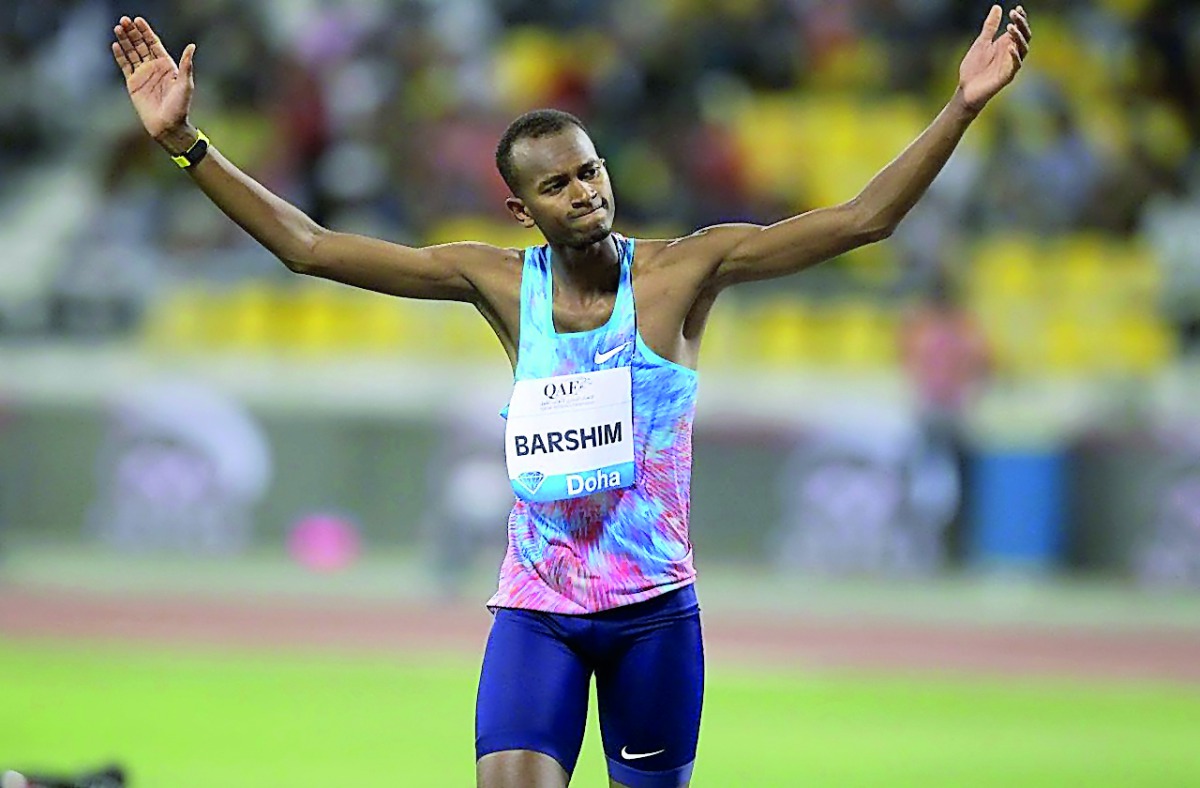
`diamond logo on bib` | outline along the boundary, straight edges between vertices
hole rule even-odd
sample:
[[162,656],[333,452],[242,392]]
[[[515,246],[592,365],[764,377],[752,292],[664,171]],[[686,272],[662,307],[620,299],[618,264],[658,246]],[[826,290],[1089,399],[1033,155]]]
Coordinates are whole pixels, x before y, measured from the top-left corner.
[[520,474],[517,479],[523,487],[528,490],[531,495],[536,494],[545,478],[545,474],[538,471],[529,471]]

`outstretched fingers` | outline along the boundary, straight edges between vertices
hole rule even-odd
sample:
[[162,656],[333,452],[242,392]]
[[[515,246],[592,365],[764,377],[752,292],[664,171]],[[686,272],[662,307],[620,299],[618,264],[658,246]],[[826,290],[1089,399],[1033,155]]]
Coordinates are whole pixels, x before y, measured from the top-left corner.
[[121,45],[117,42],[113,42],[111,47],[115,61],[125,77],[131,77],[135,68],[126,55]]
[[1028,42],[1017,28],[1013,25],[1008,25],[1007,32],[1011,42],[1010,46],[1015,55],[1022,60],[1028,54],[1029,48]]
[[1007,31],[1017,46],[1018,53],[1022,59],[1027,55],[1032,37],[1032,32],[1028,19],[1022,6],[1018,6],[1009,13],[1012,21],[1007,27]]
[[1011,79],[1020,68],[1029,51],[1030,45],[1031,32],[1024,14],[1023,8],[1019,6],[1009,14],[1014,23],[1008,24],[1004,35],[1001,40],[1007,57],[1011,62],[1011,69],[1009,79]]
[[193,60],[196,47],[194,43],[190,43],[185,48],[181,56],[179,67],[180,72],[187,78],[191,78],[193,69]]
[[154,59],[155,55],[151,53],[149,46],[142,31],[127,17],[122,17],[122,26],[126,31],[128,38],[143,61],[148,61]]
[[145,19],[139,16],[134,19],[134,30],[139,33],[147,45],[152,56],[156,58],[164,58],[173,61],[159,38]]
[[1032,41],[1032,32],[1026,11],[1022,5],[1018,5],[1009,13],[1015,24],[1017,24],[1028,41]]
[[990,42],[994,40],[999,29],[1003,13],[1001,6],[997,4],[992,6],[984,22],[979,38],[986,42]]
[[125,23],[129,22],[131,28],[132,24],[128,17],[122,17],[121,22],[113,28],[117,40],[116,45],[119,46],[125,59],[131,66],[134,70],[144,60],[131,40]]

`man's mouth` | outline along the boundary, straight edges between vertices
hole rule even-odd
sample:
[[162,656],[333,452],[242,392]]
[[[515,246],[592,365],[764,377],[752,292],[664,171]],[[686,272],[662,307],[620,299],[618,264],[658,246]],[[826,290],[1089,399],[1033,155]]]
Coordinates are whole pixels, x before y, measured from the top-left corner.
[[573,220],[584,218],[593,214],[602,209],[606,209],[607,205],[606,201],[602,201],[585,212],[572,217]]

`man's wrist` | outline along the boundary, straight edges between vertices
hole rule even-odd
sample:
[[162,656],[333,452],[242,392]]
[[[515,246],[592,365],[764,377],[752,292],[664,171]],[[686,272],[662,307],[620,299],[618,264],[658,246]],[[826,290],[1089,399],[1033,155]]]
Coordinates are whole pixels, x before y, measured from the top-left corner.
[[960,85],[955,91],[949,103],[949,108],[966,123],[968,123],[975,119],[983,108],[982,105],[977,107],[969,106],[965,99],[962,87]]
[[154,138],[172,157],[182,155],[192,148],[199,138],[199,130],[189,123],[184,123],[167,130]]

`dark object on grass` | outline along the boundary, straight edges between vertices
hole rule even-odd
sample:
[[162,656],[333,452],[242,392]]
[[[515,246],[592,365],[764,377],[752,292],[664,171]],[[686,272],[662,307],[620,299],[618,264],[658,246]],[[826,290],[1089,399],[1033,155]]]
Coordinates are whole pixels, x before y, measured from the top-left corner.
[[25,775],[28,783],[28,788],[124,788],[127,784],[124,770],[119,766],[114,764],[98,771],[85,773],[77,776],[70,777],[52,776],[30,773]]

